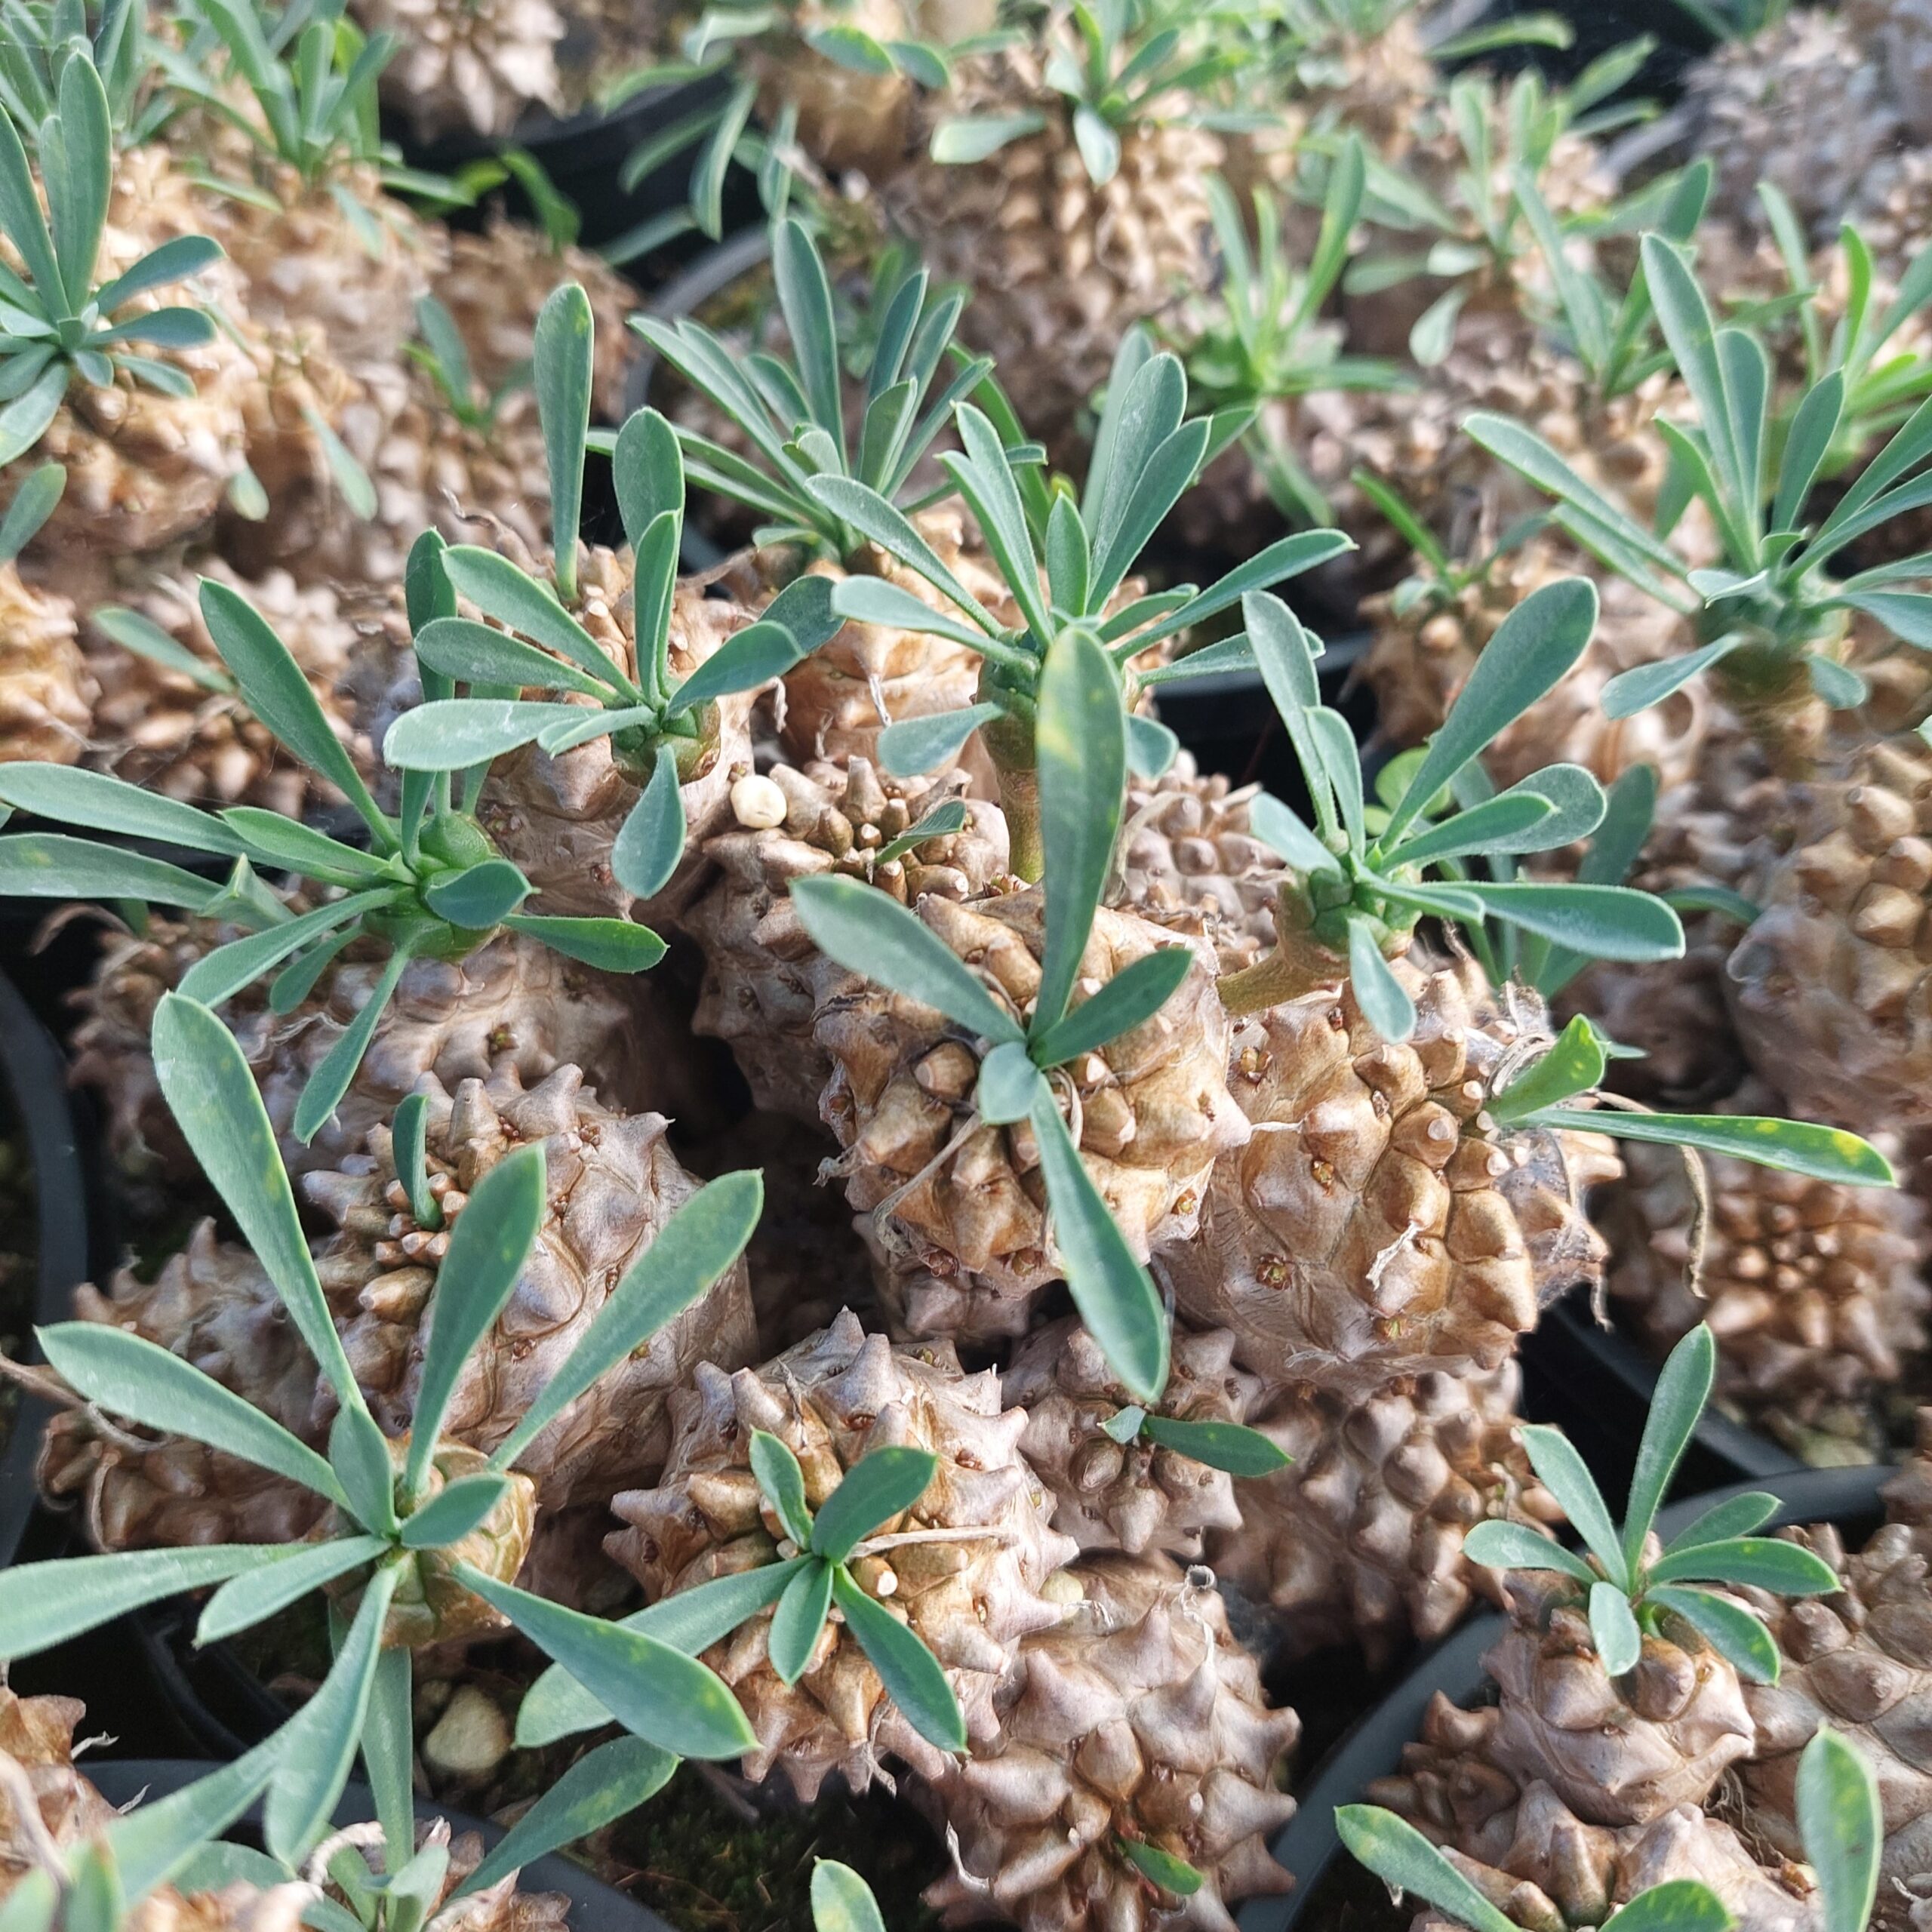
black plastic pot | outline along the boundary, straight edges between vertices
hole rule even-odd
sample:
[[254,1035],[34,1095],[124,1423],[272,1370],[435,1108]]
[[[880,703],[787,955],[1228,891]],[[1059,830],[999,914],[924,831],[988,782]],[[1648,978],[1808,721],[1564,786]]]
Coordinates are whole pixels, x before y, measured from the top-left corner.
[[[579,239],[586,248],[600,248],[651,218],[667,214],[685,203],[697,145],[658,166],[627,192],[619,183],[626,158],[644,142],[722,95],[728,81],[721,75],[641,91],[608,113],[590,109],[564,118],[532,112],[506,137],[456,134],[418,143],[398,129],[405,157],[414,165],[435,173],[451,174],[508,146],[523,149],[540,163],[557,189],[577,208],[583,223]],[[654,255],[623,264],[633,278],[648,282]],[[534,214],[519,188],[507,183],[503,190],[521,214]],[[676,260],[680,250],[667,245],[663,260]],[[685,254],[703,244],[684,241]]]
[[[1465,1625],[1435,1647],[1331,1752],[1299,1798],[1298,1814],[1271,1846],[1275,1856],[1296,1878],[1295,1890],[1286,1897],[1250,1901],[1238,1915],[1241,1932],[1320,1932],[1309,1910],[1317,1902],[1323,1878],[1343,1852],[1334,1826],[1336,1807],[1358,1801],[1372,1780],[1398,1770],[1404,1747],[1419,1737],[1426,1709],[1438,1690],[1460,1705],[1480,1700],[1488,1682],[1480,1660],[1506,1626],[1500,1614],[1491,1614]],[[1829,1521],[1854,1532],[1881,1517],[1879,1487],[1894,1472],[1883,1466],[1851,1469],[1800,1471],[1760,1481],[1734,1484],[1673,1505],[1660,1513],[1657,1528],[1666,1539],[1717,1502],[1749,1490],[1762,1489],[1780,1500],[1771,1527]]]
[[[36,1325],[67,1318],[73,1290],[90,1272],[88,1195],[75,1112],[68,1094],[66,1062],[57,1046],[9,978],[0,974],[0,1075],[30,1161],[35,1218],[36,1270],[32,1304]],[[32,1470],[47,1407],[39,1401],[24,1398],[15,1403],[0,1463],[0,1567],[11,1563],[20,1546],[35,1497]],[[28,1359],[38,1359],[38,1351],[29,1346]]]
[[[552,1854],[524,1867],[518,1885],[523,1892],[561,1892],[571,1900],[568,1923],[571,1932],[672,1932],[665,1920],[564,1857]],[[85,1762],[88,1777],[110,1802],[124,1807],[139,1798],[159,1798],[180,1789],[217,1768],[214,1764],[178,1759],[98,1759],[91,1755]],[[502,1828],[445,1807],[423,1804],[417,1808],[421,1818],[445,1818],[455,1833],[476,1831],[489,1848],[506,1835]],[[367,1786],[352,1783],[335,1811],[334,1821],[338,1826],[370,1821],[375,1814]],[[260,1807],[249,1812],[245,1823],[259,1825]]]
[[[1600,1326],[1591,1312],[1588,1290],[1580,1287],[1544,1312],[1535,1331],[1523,1337],[1518,1348],[1524,1377],[1523,1412],[1530,1420],[1558,1422],[1564,1429],[1607,1494],[1626,1491],[1660,1366],[1625,1334]],[[1807,1466],[1771,1438],[1708,1409],[1697,1427],[1681,1478],[1686,1487],[1714,1487],[1732,1482],[1763,1482],[1801,1471]]]

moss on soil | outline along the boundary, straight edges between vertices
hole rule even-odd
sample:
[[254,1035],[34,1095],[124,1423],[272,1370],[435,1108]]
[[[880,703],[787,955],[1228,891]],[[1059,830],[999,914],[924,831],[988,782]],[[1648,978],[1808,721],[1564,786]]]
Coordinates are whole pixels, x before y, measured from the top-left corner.
[[629,1893],[682,1932],[798,1932],[811,1924],[809,1889],[814,1864],[824,1857],[851,1865],[870,1883],[892,1932],[929,1932],[939,1921],[919,1898],[921,1890],[943,1869],[944,1847],[907,1807],[877,1792],[859,1801],[829,1791],[811,1808],[772,1807],[749,1820],[701,1774],[687,1764],[657,1798],[614,1829],[606,1849]]

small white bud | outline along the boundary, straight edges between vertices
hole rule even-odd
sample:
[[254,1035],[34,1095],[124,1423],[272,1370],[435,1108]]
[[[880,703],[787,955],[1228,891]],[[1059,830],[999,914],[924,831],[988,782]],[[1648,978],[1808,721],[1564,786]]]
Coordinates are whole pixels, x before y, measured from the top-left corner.
[[761,774],[749,774],[734,782],[728,795],[734,814],[740,826],[754,829],[774,829],[784,823],[788,804],[783,792],[774,781]]

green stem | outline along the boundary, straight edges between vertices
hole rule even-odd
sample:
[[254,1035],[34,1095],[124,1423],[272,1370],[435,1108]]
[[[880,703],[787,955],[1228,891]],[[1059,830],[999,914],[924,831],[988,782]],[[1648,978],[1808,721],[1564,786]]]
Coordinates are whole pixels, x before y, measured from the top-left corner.
[[995,757],[1001,807],[1009,834],[1011,870],[1029,883],[1037,882],[1042,876],[1045,860],[1041,823],[1037,770],[1001,764]]
[[1275,950],[1254,965],[1220,979],[1217,988],[1223,1004],[1235,1017],[1270,1008],[1323,987],[1340,987],[1347,978],[1346,959],[1287,927],[1278,915],[1278,941]]

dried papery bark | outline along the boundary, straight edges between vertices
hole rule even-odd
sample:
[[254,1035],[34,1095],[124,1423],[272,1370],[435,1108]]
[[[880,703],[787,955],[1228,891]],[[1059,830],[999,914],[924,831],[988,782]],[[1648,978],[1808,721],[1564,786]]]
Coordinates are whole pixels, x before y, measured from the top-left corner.
[[[709,1579],[777,1560],[783,1531],[761,1494],[749,1460],[755,1429],[777,1435],[801,1461],[808,1505],[816,1509],[865,1452],[891,1443],[929,1450],[940,1459],[934,1481],[911,1510],[874,1534],[891,1539],[852,1564],[859,1585],[909,1625],[944,1666],[973,1740],[990,1741],[999,1731],[995,1697],[1025,1636],[1059,1622],[1063,1611],[1043,1589],[1077,1549],[1048,1526],[1053,1504],[1017,1451],[1024,1414],[1002,1410],[997,1374],[963,1374],[949,1346],[895,1346],[845,1312],[824,1331],[761,1367],[730,1374],[701,1363],[690,1386],[672,1397],[672,1446],[658,1487],[618,1494],[611,1507],[625,1524],[605,1546],[655,1601]],[[771,1668],[766,1647],[771,1617],[765,1612],[705,1654],[737,1694],[759,1740],[744,1761],[746,1775],[760,1781],[778,1770],[807,1802],[834,1773],[862,1792],[892,1759],[935,1777],[947,1761],[896,1708],[841,1621],[827,1623],[804,1675],[788,1687]]]
[[[1152,1932],[1158,1927],[1232,1932],[1231,1905],[1245,1897],[1285,1892],[1294,1881],[1268,1853],[1267,1841],[1295,1810],[1277,1781],[1282,1759],[1300,1735],[1294,1712],[1268,1708],[1254,1663],[1232,1639],[1210,1576],[1158,1557],[1093,1552],[1057,1581],[1069,1601],[1068,1621],[1028,1640],[1001,1698],[998,1730],[917,1794],[946,1830],[954,1869],[926,1894],[949,1926],[1008,1919],[1028,1932]],[[1194,1867],[1203,1882],[1186,1899],[1158,1892],[1121,1851],[1122,1839],[1146,1843]]]

